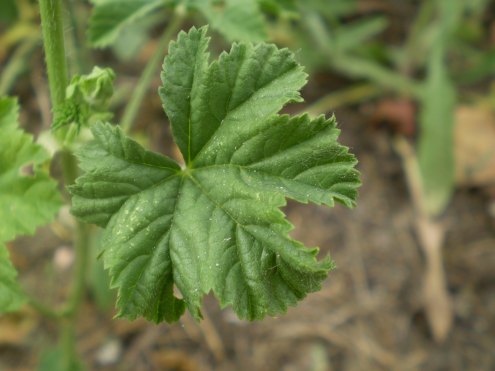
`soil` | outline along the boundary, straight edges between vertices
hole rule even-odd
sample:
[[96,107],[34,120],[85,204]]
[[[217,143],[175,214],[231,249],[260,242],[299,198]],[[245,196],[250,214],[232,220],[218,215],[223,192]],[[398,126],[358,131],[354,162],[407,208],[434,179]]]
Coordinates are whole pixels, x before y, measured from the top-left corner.
[[[285,210],[295,228],[291,235],[310,246],[320,246],[322,255],[330,253],[337,264],[320,292],[312,294],[285,315],[253,323],[238,320],[230,309],[220,310],[214,298],[206,297],[204,310],[205,320],[198,324],[188,315],[176,325],[161,324],[157,326],[141,321],[112,320],[112,311],[103,311],[95,304],[91,292],[83,309],[77,335],[80,352],[89,370],[394,370],[495,370],[495,269],[495,237],[494,224],[487,211],[488,199],[480,190],[460,188],[442,219],[449,227],[443,252],[449,290],[453,299],[455,321],[447,340],[440,345],[433,340],[422,309],[421,288],[425,263],[414,230],[415,217],[404,178],[401,161],[392,149],[389,135],[370,126],[366,108],[357,107],[336,112],[342,131],[341,140],[357,155],[363,183],[357,207],[353,211],[337,205],[334,209],[289,202]],[[41,229],[36,237],[19,238],[12,247],[13,257],[26,287],[44,301],[62,301],[65,289],[71,269],[53,268],[54,257],[70,245],[54,227]],[[55,326],[48,320],[43,320],[29,310],[6,319],[16,322],[18,339],[4,341],[0,347],[0,365],[7,370],[32,370],[42,351],[55,336]],[[159,104],[146,108],[157,125],[158,141],[167,133],[158,124],[163,117]]]

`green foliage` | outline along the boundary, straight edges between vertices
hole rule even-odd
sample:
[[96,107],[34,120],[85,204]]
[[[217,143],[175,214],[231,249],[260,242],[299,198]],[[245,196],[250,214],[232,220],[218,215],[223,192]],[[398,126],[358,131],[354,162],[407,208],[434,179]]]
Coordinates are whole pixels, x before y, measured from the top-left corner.
[[[3,133],[0,137],[0,220],[0,241],[8,241],[21,234],[32,234],[38,226],[49,223],[58,210],[61,203],[60,196],[57,190],[57,185],[40,166],[50,158],[47,152],[40,146],[33,143],[33,138],[18,128],[17,119],[17,104],[13,98],[1,98],[0,103],[0,129]],[[25,167],[30,165],[34,167],[33,174],[29,174],[29,170]],[[23,176],[23,171],[27,173]]]
[[66,89],[66,98],[64,102],[55,112],[55,118],[52,124],[52,129],[56,130],[62,127],[74,124],[78,131],[81,126],[88,126],[97,121],[105,121],[111,119],[112,113],[108,112],[108,104],[110,99],[113,94],[113,82],[115,78],[115,74],[111,69],[107,68],[102,69],[98,67],[94,67],[91,73],[87,75],[75,75]]
[[149,14],[164,5],[164,0],[104,0],[102,1],[93,1],[95,6],[90,21],[88,32],[89,39],[92,45],[96,47],[105,47],[111,45],[117,38],[124,27]]
[[[306,83],[306,75],[289,50],[265,44],[234,44],[229,53],[224,53],[213,63],[208,63],[206,28],[192,29],[187,33],[180,33],[177,42],[172,43],[163,65],[161,96],[174,136],[186,163],[184,168],[165,156],[147,151],[116,127],[102,123],[92,126],[94,140],[79,152],[80,166],[86,173],[69,189],[73,195],[72,213],[83,220],[105,227],[102,239],[104,265],[110,274],[113,287],[118,289],[118,316],[133,319],[140,315],[155,322],[178,320],[186,306],[195,318],[201,318],[200,306],[203,296],[211,291],[217,296],[222,306],[231,305],[240,318],[257,319],[281,313],[309,293],[317,290],[333,265],[329,257],[316,261],[317,248],[309,249],[287,236],[292,227],[280,210],[288,197],[301,202],[311,202],[333,206],[336,200],[350,207],[354,206],[359,179],[354,156],[336,141],[339,133],[334,119],[319,118],[312,120],[306,115],[294,117],[276,114],[286,103],[302,101],[298,91]],[[182,298],[174,297],[174,286],[180,291]]]
[[296,4],[297,0],[258,0],[259,5],[261,9],[264,13],[268,14],[282,18],[297,18],[298,14],[297,12],[297,8]]
[[232,41],[239,40],[257,42],[265,40],[267,36],[266,33],[263,14],[261,12],[257,0],[227,0],[221,1],[187,0],[189,6],[200,11],[205,17],[211,27],[218,30],[227,40]]
[[62,350],[60,346],[56,346],[45,350],[41,353],[40,362],[36,371],[84,371],[85,369],[82,363],[76,356],[73,352],[68,353],[66,348]]
[[[367,17],[342,23],[339,17],[357,11],[351,7],[355,1],[338,0],[329,8],[331,12],[324,12],[326,2],[322,0],[312,0],[300,8],[304,16],[300,19],[319,47],[317,51],[319,61],[351,78],[363,79],[417,101],[419,108],[419,136],[417,150],[421,174],[425,210],[432,216],[440,214],[446,207],[454,188],[454,154],[453,141],[454,113],[460,83],[479,81],[492,73],[495,65],[495,54],[493,50],[481,51],[474,48],[472,41],[482,30],[482,15],[488,4],[487,0],[466,1],[462,0],[445,0],[423,1],[412,24],[404,47],[400,48],[382,45],[383,54],[378,57],[364,54],[366,41],[387,26],[382,17]],[[426,79],[418,81],[410,76],[422,74],[426,71]],[[307,43],[301,50],[312,52]],[[461,31],[466,35],[467,43],[462,40]],[[309,56],[313,61],[317,60],[314,54]]]
[[436,37],[433,41],[432,48],[427,60],[428,75],[421,99],[421,130],[418,148],[418,158],[422,177],[425,200],[425,207],[432,216],[443,212],[452,194],[454,185],[454,156],[453,143],[454,111],[456,103],[456,92],[455,87],[450,78],[445,64],[447,56],[447,49],[453,33],[458,26],[464,10],[465,4],[443,0],[439,0],[436,4],[438,21],[436,25]]
[[456,96],[454,87],[443,66],[442,53],[438,50],[432,53],[431,61],[429,67],[429,76],[425,87],[420,114],[421,130],[418,151],[418,159],[422,175],[425,200],[425,206],[428,212],[433,215],[440,213],[444,210],[450,198],[453,189],[454,177],[453,137],[454,111],[456,101]]
[[8,22],[8,23],[12,22],[16,20],[18,16],[18,9],[15,0],[4,0],[0,1],[0,22]]
[[0,313],[8,312],[16,310],[24,303],[26,299],[20,286],[17,281],[17,273],[10,260],[6,247],[0,242]]
[[261,41],[266,39],[265,21],[257,0],[182,0],[178,1],[150,0],[93,0],[94,8],[90,21],[88,34],[91,44],[96,47],[105,47],[114,44],[125,28],[139,20],[147,18],[158,9],[163,9],[170,6],[179,7],[184,11],[197,11],[203,15],[213,28],[217,30],[228,40]]
[[[56,182],[52,180],[42,166],[50,157],[42,147],[33,143],[33,138],[18,128],[18,109],[17,102],[12,98],[0,98],[0,158],[0,221],[0,274],[2,278],[0,286],[0,312],[14,309],[22,302],[18,287],[15,283],[15,271],[8,259],[8,254],[2,243],[12,239],[19,235],[32,234],[36,228],[51,221],[61,205],[61,201]],[[32,166],[34,170],[31,171],[27,166]]]

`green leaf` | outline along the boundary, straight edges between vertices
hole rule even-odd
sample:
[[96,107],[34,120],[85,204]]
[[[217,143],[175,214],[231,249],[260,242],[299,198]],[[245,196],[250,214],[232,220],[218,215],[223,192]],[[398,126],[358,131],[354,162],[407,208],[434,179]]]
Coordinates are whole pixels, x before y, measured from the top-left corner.
[[21,288],[17,282],[17,272],[10,261],[6,247],[0,243],[0,313],[10,312],[16,310],[25,303],[25,296]]
[[15,0],[3,0],[1,1],[0,2],[0,22],[3,22],[10,23],[14,21],[18,18],[19,12]]
[[257,0],[226,0],[222,1],[208,0],[187,0],[188,5],[200,11],[205,17],[210,25],[217,30],[229,41],[248,41],[257,42],[266,40],[267,36],[264,17]]
[[435,2],[439,17],[438,22],[434,23],[438,31],[433,40],[432,48],[428,56],[427,73],[427,78],[421,100],[420,124],[421,128],[418,146],[418,159],[422,177],[425,203],[424,207],[429,214],[435,216],[443,212],[447,205],[453,192],[455,167],[454,160],[453,139],[454,111],[457,100],[455,87],[448,73],[446,62],[448,56],[447,47],[460,20],[465,4],[461,2],[453,3],[446,0]]
[[95,47],[104,47],[114,44],[125,27],[133,24],[137,21],[148,16],[154,11],[168,4],[197,10],[205,17],[212,27],[219,31],[229,41],[239,40],[255,42],[265,40],[267,36],[264,17],[257,0],[183,0],[177,1],[155,0],[93,0],[94,8],[90,20],[88,34],[90,43]]
[[90,19],[88,32],[90,43],[96,47],[105,47],[113,43],[117,38],[121,30],[126,26],[143,17],[164,5],[164,0],[106,0],[96,2]]
[[[36,228],[51,221],[58,211],[61,204],[61,198],[57,189],[57,183],[39,168],[49,157],[48,153],[40,146],[34,143],[31,135],[26,134],[17,127],[18,106],[15,100],[11,98],[0,98],[0,105],[0,156],[0,221],[0,242],[11,240],[17,235],[34,233]],[[32,175],[29,167],[33,166]]]
[[15,99],[12,98],[0,97],[0,129],[5,130],[11,130],[16,129],[17,125],[18,117],[18,107]]
[[[40,165],[50,157],[39,145],[33,144],[32,137],[18,129],[18,106],[16,100],[12,98],[0,98],[0,151],[0,290],[0,312],[12,311],[19,308],[25,301],[24,295],[16,281],[17,274],[8,257],[8,253],[3,242],[10,240],[21,234],[32,234],[37,227],[51,221],[61,205],[61,201],[56,182],[49,178],[49,176],[39,169]],[[25,168],[28,164],[34,167],[31,175],[22,175],[28,172]]]
[[[354,156],[336,141],[339,133],[334,119],[281,116],[276,113],[287,103],[301,100],[298,90],[306,83],[306,76],[289,51],[270,45],[235,44],[229,53],[224,53],[214,63],[208,64],[206,28],[192,29],[187,34],[182,32],[171,46],[163,66],[161,97],[172,126],[174,137],[186,161],[184,169],[167,157],[147,151],[110,124],[96,124],[92,128],[95,140],[80,150],[79,157],[85,173],[70,190],[73,195],[72,213],[86,221],[105,226],[102,240],[104,265],[110,274],[113,287],[118,289],[118,316],[132,318],[143,316],[155,322],[178,320],[186,306],[195,318],[201,318],[200,306],[203,296],[212,291],[223,306],[231,305],[239,317],[252,320],[283,313],[308,293],[318,290],[333,264],[329,256],[317,262],[318,248],[307,248],[287,235],[292,228],[281,211],[287,197],[303,202],[333,205],[335,200],[351,207],[355,204],[356,190],[360,183]],[[175,296],[175,287],[180,292],[181,298]]]
[[333,35],[331,49],[337,49],[335,53],[343,53],[363,46],[368,41],[380,33],[386,28],[388,23],[385,17],[377,16],[379,17],[372,17],[362,20],[355,21],[348,24],[342,25],[336,28]]
[[420,118],[421,128],[418,149],[418,157],[423,183],[426,210],[432,215],[437,215],[444,211],[451,196],[454,185],[454,164],[453,141],[454,110],[456,103],[456,96],[455,89],[447,73],[443,58],[443,53],[439,50],[432,50],[430,59],[428,79],[426,83],[421,107]]
[[112,44],[112,50],[119,60],[128,62],[136,59],[149,38],[149,33],[151,28],[156,27],[156,22],[150,22],[147,18],[139,20],[122,29],[118,38]]
[[296,4],[296,0],[258,0],[258,3],[263,13],[270,14],[270,15],[282,18],[298,18],[298,13]]

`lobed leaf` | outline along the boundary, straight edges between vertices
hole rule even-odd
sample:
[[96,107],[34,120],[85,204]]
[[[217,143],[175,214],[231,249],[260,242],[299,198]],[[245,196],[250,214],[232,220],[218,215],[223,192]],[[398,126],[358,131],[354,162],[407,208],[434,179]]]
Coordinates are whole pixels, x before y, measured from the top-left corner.
[[148,151],[123,134],[119,128],[102,123],[93,126],[94,141],[83,148],[78,155],[85,173],[70,190],[73,195],[72,214],[105,227],[102,240],[104,265],[110,274],[113,287],[118,289],[118,315],[133,319],[141,315],[155,322],[177,320],[186,307],[195,318],[201,318],[200,306],[203,296],[212,291],[223,306],[231,305],[239,317],[252,320],[282,313],[308,293],[318,290],[333,264],[329,257],[317,261],[318,248],[307,248],[288,236],[291,226],[280,209],[286,202],[287,197],[303,202],[333,205],[336,200],[350,207],[354,206],[359,179],[354,156],[336,141],[339,133],[334,119],[281,116],[276,113],[288,102],[301,100],[298,90],[306,83],[306,75],[288,50],[265,44],[234,44],[229,53],[223,53],[213,64],[208,61],[206,28],[192,29],[186,35],[183,31],[171,46],[163,65],[161,96],[175,138],[187,165],[181,169],[172,159]]
[[[7,249],[3,246],[3,242],[13,239],[18,235],[34,233],[36,228],[51,221],[61,205],[61,200],[57,188],[57,183],[44,172],[39,169],[40,165],[50,157],[41,146],[34,144],[32,136],[18,129],[18,106],[14,98],[0,98],[0,158],[0,221],[0,284],[0,312],[13,310],[23,303],[23,296],[15,280],[16,276],[15,270],[8,258]],[[33,167],[32,171],[29,166]]]
[[61,205],[61,199],[57,187],[57,183],[44,172],[37,168],[50,157],[41,146],[34,144],[32,136],[25,133],[17,128],[18,112],[17,102],[11,98],[0,98],[0,105],[0,149],[0,221],[0,242],[11,240],[17,235],[34,233],[36,228],[51,221]]

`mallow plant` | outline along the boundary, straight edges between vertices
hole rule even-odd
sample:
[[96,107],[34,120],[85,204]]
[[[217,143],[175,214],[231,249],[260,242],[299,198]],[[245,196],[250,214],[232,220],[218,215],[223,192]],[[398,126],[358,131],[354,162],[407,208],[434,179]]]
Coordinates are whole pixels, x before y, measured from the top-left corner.
[[[318,248],[308,248],[288,235],[292,227],[281,210],[288,198],[299,202],[333,206],[336,201],[348,207],[354,207],[360,182],[355,157],[339,142],[335,118],[284,115],[279,113],[286,103],[302,101],[299,91],[306,84],[307,76],[290,51],[270,44],[237,43],[212,62],[209,53],[209,40],[207,27],[180,32],[164,59],[159,93],[176,144],[183,158],[180,162],[148,150],[129,137],[124,129],[107,121],[113,119],[107,108],[114,77],[112,70],[96,68],[88,75],[67,77],[60,1],[40,0],[43,35],[53,114],[52,135],[59,143],[65,187],[71,195],[61,195],[56,180],[49,175],[50,154],[18,126],[18,105],[14,98],[3,97],[0,101],[0,252],[0,312],[15,311],[26,302],[60,324],[62,361],[64,369],[75,369],[74,330],[80,304],[84,298],[88,255],[89,223],[103,228],[100,257],[117,293],[117,316],[132,319],[143,317],[155,323],[177,321],[187,309],[195,319],[201,320],[201,302],[205,294],[213,293],[222,307],[230,306],[239,318],[253,320],[281,314],[308,294],[319,289],[334,265],[329,256],[317,259]],[[5,243],[20,235],[33,234],[36,228],[51,221],[63,203],[64,196],[77,220],[74,232],[75,261],[73,286],[64,305],[53,308],[34,299],[18,284],[16,271],[9,259]],[[88,142],[80,133],[86,130],[93,134]],[[22,172],[26,165],[32,165],[32,172]]]

